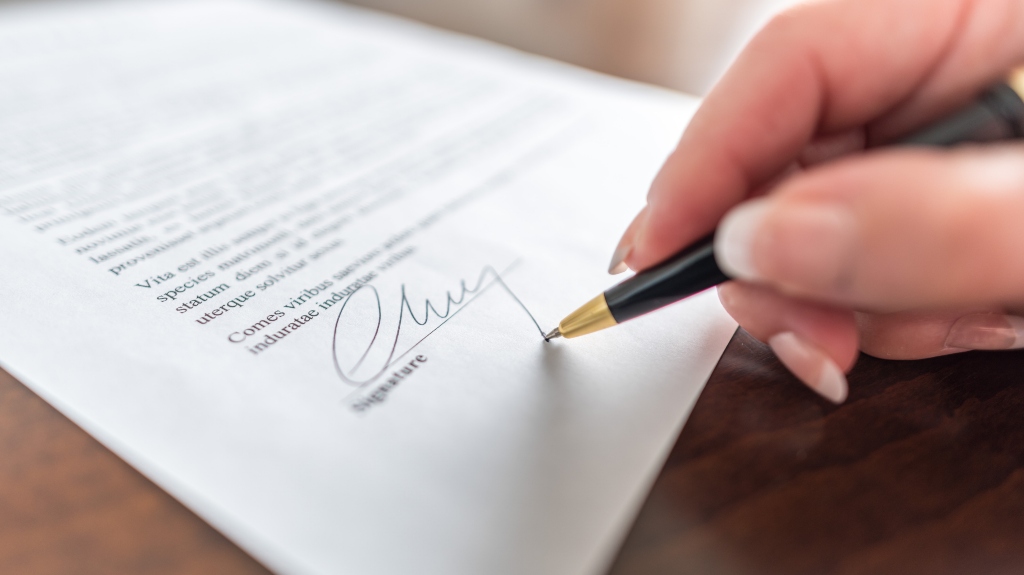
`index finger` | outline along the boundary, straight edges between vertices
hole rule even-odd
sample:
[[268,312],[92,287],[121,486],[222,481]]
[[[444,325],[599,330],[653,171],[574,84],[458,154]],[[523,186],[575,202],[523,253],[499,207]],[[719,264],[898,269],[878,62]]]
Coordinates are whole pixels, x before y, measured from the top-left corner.
[[723,215],[757,188],[789,167],[814,138],[865,127],[871,139],[888,139],[969,100],[1024,58],[1024,3],[1013,0],[902,0],[835,0],[802,5],[775,18],[745,49],[740,57],[706,99],[651,187],[645,223],[635,231],[626,263],[633,269],[644,269],[659,262],[714,228]]

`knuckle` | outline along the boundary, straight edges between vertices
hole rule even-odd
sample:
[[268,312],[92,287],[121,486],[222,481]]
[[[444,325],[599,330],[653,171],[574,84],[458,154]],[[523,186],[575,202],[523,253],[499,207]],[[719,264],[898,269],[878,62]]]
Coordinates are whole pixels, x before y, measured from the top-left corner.
[[878,321],[878,316],[867,314],[857,314],[858,339],[861,351],[870,356],[883,359],[900,359],[903,351],[892,345],[892,339],[887,332],[887,321]]
[[866,355],[889,360],[910,360],[937,356],[947,353],[944,342],[952,324],[962,313],[957,311],[940,311],[938,312],[900,312],[887,314],[857,313],[856,320],[860,349]]
[[794,28],[801,28],[806,26],[813,12],[814,8],[813,4],[807,3],[801,3],[787,8],[773,15],[761,30],[761,34],[769,38],[791,38]]

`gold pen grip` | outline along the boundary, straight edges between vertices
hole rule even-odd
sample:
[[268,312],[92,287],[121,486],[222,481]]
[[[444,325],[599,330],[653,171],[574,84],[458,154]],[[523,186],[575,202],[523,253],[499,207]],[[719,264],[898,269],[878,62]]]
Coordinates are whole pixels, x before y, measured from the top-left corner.
[[1017,68],[1011,72],[1007,81],[1007,83],[1024,101],[1024,66]]
[[602,293],[585,304],[565,318],[559,325],[559,330],[564,338],[571,338],[581,336],[618,325],[608,306],[604,294]]

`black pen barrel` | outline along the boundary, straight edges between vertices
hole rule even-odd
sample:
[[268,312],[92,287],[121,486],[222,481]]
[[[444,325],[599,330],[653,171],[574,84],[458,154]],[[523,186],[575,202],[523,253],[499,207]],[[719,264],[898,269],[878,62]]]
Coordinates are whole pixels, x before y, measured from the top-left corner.
[[1024,102],[1019,94],[1007,84],[1000,84],[990,89],[974,102],[956,113],[900,141],[897,145],[910,146],[927,146],[948,147],[966,143],[982,143],[1024,138]]
[[659,265],[639,273],[631,278],[611,288],[604,293],[608,308],[618,324],[670,304],[731,279],[720,270],[714,257],[713,246],[714,235],[710,234]]
[[[657,266],[644,271],[603,293],[608,309],[617,324],[640,316],[700,292],[731,279],[720,269],[715,260],[713,247],[714,237],[713,232]],[[902,140],[897,145],[945,147],[967,142],[989,142],[1024,138],[1024,102],[1021,90],[1024,80],[1018,79],[1014,85],[1000,84],[990,89],[974,102],[957,112]]]

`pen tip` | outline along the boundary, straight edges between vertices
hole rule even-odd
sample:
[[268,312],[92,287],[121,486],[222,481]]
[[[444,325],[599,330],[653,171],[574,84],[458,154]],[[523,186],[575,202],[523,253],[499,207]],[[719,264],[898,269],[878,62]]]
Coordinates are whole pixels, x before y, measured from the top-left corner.
[[562,337],[562,335],[559,328],[556,328],[544,336],[545,341],[547,342],[553,339],[556,339]]

